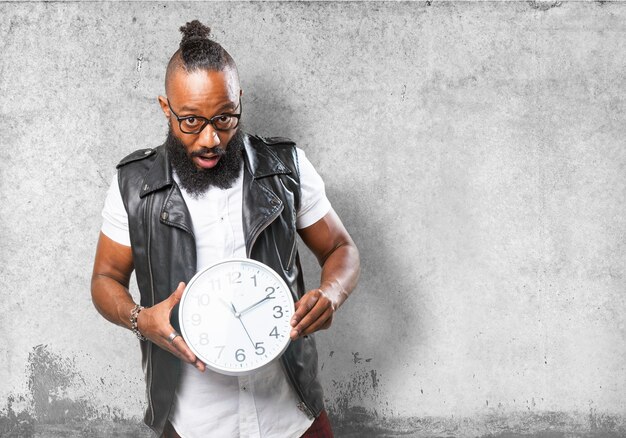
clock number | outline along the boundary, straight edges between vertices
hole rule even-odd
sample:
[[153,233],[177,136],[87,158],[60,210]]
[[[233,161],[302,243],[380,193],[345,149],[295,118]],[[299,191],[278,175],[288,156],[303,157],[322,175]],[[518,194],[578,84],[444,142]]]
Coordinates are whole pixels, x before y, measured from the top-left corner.
[[283,314],[282,307],[280,306],[274,306],[273,309],[275,313],[273,314],[274,318],[282,318]]
[[236,284],[234,283],[240,284],[241,282],[240,278],[241,278],[242,275],[241,272],[237,271],[235,272],[230,272],[227,274],[229,278],[229,283],[232,284]]
[[243,362],[246,358],[244,349],[238,349],[235,353],[235,357],[238,362]]
[[220,358],[223,351],[225,347],[224,345],[221,345],[213,347],[220,350],[219,351],[217,358],[218,359]]
[[221,288],[221,286],[220,279],[212,278],[209,280],[211,284],[212,290],[220,290]]
[[254,287],[257,287],[257,281],[256,274],[254,275],[251,277],[249,277],[253,280],[254,284]]
[[191,321],[192,321],[192,325],[197,326],[201,325],[202,319],[201,315],[196,313],[197,314],[192,314]]
[[205,332],[200,334],[199,343],[202,345],[208,345],[209,343],[208,333]]
[[267,287],[265,290],[265,291],[267,294],[266,298],[271,299],[275,299],[275,297],[271,296],[275,292],[275,288],[273,287]]
[[272,330],[269,335],[274,337],[277,338],[279,337],[279,334],[277,330],[277,326],[275,326]]
[[210,296],[208,293],[204,293],[197,296],[199,306],[208,306],[210,302]]
[[262,342],[257,342],[255,345],[255,353],[258,355],[263,355],[265,352],[265,348],[261,346],[264,343]]

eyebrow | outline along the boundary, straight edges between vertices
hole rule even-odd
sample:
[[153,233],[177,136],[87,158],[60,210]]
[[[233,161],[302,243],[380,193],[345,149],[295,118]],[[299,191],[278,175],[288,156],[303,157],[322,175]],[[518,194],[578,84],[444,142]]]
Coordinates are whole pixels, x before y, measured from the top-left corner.
[[[224,113],[224,111],[228,111],[229,110],[233,111],[237,108],[237,104],[229,103],[222,105],[216,113],[215,115],[219,115]],[[192,115],[196,115],[197,108],[187,107],[189,106],[183,106],[182,108],[177,111],[180,112],[188,112],[194,114]]]

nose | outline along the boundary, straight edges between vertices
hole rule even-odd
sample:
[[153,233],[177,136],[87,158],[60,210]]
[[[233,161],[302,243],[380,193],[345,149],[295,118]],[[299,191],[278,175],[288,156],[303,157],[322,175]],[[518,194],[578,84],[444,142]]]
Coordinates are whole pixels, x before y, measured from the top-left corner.
[[216,146],[220,146],[221,141],[218,134],[218,131],[209,123],[198,135],[198,141],[200,146],[204,146],[210,149]]

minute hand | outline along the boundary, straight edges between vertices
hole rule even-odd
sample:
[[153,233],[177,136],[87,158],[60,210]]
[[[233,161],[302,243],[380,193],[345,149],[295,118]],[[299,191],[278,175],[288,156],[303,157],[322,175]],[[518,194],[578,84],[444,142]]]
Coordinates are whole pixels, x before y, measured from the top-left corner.
[[240,316],[257,306],[266,301],[267,300],[272,298],[271,295],[275,292],[271,292],[271,293],[267,295],[262,299],[251,305],[245,308],[239,312],[239,316]]

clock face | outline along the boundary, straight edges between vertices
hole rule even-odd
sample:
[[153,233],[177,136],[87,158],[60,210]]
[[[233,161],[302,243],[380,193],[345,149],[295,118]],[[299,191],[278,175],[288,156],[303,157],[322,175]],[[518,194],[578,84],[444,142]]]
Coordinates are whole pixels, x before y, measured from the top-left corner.
[[282,354],[289,344],[290,322],[294,312],[294,304],[290,290],[280,276],[267,266],[251,259],[229,259],[213,265],[198,272],[187,285],[179,305],[179,316],[181,334],[193,352],[212,370],[229,375],[247,374],[267,364]]

